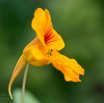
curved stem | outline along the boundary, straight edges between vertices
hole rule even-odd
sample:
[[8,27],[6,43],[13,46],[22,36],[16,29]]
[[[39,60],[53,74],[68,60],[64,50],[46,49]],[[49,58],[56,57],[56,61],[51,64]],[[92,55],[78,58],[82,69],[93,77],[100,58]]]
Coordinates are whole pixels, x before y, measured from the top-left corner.
[[26,79],[29,66],[29,63],[27,63],[26,68],[24,74],[22,87],[22,94],[21,99],[21,103],[24,103],[24,95],[26,82]]

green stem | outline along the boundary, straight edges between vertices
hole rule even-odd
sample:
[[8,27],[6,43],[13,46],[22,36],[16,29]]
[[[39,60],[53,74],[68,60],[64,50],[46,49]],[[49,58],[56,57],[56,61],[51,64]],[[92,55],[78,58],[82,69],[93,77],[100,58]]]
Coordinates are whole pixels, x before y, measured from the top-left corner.
[[24,103],[24,95],[26,82],[26,79],[29,66],[29,63],[27,63],[26,68],[24,74],[22,87],[22,94],[21,99],[21,103]]

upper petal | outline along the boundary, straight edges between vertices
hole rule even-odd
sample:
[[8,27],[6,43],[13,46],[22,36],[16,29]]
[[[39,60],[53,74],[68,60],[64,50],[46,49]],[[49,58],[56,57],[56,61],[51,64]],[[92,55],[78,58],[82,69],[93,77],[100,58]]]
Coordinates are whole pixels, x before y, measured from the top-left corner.
[[65,46],[65,44],[61,36],[53,29],[53,31],[51,37],[50,38],[52,39],[48,39],[46,42],[46,45],[48,49],[52,49],[59,50],[63,49]]
[[65,45],[63,40],[62,38],[53,28],[51,20],[51,17],[48,10],[46,9],[44,10],[40,8],[36,9],[36,10],[34,14],[34,17],[32,21],[32,27],[36,32],[37,36],[42,44],[47,51],[47,49],[51,49],[62,50],[60,49],[64,48]]
[[47,9],[45,9],[45,12],[43,9],[39,8],[37,9],[36,10],[34,14],[34,17],[31,24],[32,28],[35,30],[38,37],[42,43],[45,48],[46,49],[47,49],[44,40],[45,42],[44,38],[45,34],[46,34],[50,32],[52,32],[53,26],[52,28],[51,18],[49,13]]

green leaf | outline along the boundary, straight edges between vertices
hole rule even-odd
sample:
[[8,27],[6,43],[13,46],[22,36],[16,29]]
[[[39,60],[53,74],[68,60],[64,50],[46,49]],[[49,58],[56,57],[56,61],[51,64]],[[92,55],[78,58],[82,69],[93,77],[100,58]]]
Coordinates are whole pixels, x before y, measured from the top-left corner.
[[[41,103],[39,101],[30,91],[26,90],[25,89],[24,99],[24,103]],[[22,90],[19,88],[18,88],[14,90],[13,93],[13,103],[21,103],[21,96]]]

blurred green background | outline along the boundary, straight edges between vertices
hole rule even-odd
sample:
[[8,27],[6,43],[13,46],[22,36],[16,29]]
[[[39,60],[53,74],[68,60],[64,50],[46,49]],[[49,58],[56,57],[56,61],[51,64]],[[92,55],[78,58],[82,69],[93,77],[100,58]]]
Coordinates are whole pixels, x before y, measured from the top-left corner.
[[[14,103],[10,99],[8,95],[8,84],[12,74],[14,68],[17,61],[22,53],[22,51],[27,44],[33,40],[36,36],[35,31],[31,27],[31,23],[33,16],[34,11],[39,7],[43,8],[43,9],[47,8],[51,14],[53,26],[56,31],[61,35],[66,45],[64,49],[59,52],[71,58],[75,58],[78,62],[85,70],[85,75],[79,78],[83,81],[80,83],[66,82],[63,77],[63,74],[52,66],[52,65],[40,67],[35,67],[30,65],[28,73],[27,78],[26,90],[30,91],[41,103],[104,103],[104,0],[0,0],[0,103]],[[12,92],[17,88],[22,88],[22,81],[24,70],[24,68],[15,80],[12,86]],[[12,95],[15,97],[15,93]]]

